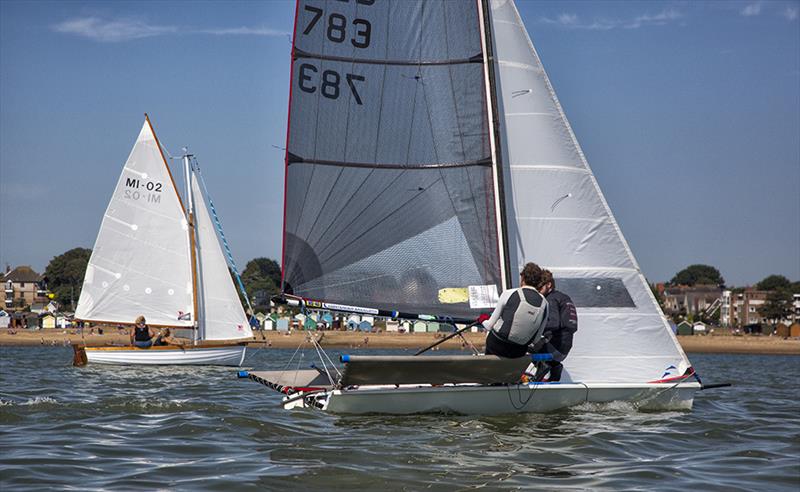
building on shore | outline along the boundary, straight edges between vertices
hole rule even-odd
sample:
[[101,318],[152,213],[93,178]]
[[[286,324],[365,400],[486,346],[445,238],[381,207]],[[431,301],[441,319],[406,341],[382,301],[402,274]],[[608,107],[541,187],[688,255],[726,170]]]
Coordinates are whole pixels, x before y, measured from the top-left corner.
[[753,288],[746,288],[740,292],[736,292],[729,290],[723,291],[723,314],[720,320],[723,326],[734,326],[739,327],[749,325],[760,324],[766,322],[759,309],[765,304],[770,291],[764,291]]
[[42,303],[46,305],[49,301],[45,283],[43,277],[36,272],[29,266],[22,265],[12,269],[7,265],[3,278],[3,282],[5,289],[5,302],[3,308],[7,310],[19,310],[37,303]]
[[711,316],[720,306],[720,300],[722,293],[722,289],[716,285],[700,285],[690,286],[681,285],[665,287],[663,291],[664,307],[666,313],[674,316],[685,317],[691,316],[696,317],[700,315]]

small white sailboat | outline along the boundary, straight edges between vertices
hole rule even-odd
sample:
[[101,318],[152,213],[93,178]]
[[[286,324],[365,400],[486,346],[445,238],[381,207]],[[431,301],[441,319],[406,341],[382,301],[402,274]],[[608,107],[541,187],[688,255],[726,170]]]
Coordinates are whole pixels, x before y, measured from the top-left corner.
[[560,383],[528,383],[521,376],[531,359],[509,361],[491,357],[343,357],[344,371],[325,365],[325,371],[248,372],[250,378],[286,394],[285,408],[310,407],[340,413],[413,413],[439,411],[467,413],[543,412],[587,402],[626,401],[650,409],[689,409],[701,384],[657,304],[583,154],[512,0],[375,2],[370,0],[323,3],[299,0],[296,12],[286,167],[283,274],[287,301],[307,308],[341,310],[382,316],[469,322],[493,307],[499,291],[512,288],[525,262],[534,261],[554,272],[559,289],[571,296],[577,307],[579,328]]
[[185,346],[170,345],[147,348],[125,347],[87,347],[74,344],[76,365],[88,363],[115,364],[169,364],[240,365],[245,356],[246,346],[244,342],[252,338],[252,332],[232,280],[203,191],[198,174],[188,154],[182,157],[186,179],[185,208],[149,119],[145,115],[145,121],[121,174],[103,219],[86,272],[75,315],[75,319],[97,323],[131,325],[139,315],[144,315],[151,327],[192,330],[192,343]]

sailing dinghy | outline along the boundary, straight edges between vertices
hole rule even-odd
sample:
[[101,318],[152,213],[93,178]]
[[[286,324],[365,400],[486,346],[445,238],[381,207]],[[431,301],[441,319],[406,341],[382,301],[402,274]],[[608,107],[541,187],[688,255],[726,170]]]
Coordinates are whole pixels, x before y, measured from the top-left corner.
[[147,115],[144,124],[121,174],[103,219],[86,272],[75,315],[76,319],[95,323],[130,325],[138,315],[144,315],[151,327],[192,330],[192,344],[184,346],[168,345],[144,349],[133,347],[88,347],[74,345],[76,366],[87,363],[116,364],[148,364],[241,365],[247,348],[244,342],[252,338],[252,333],[232,280],[208,206],[198,170],[188,154],[182,157],[186,179],[185,209],[160,145]]
[[295,23],[287,146],[283,268],[285,301],[309,309],[328,309],[380,316],[467,322],[492,309],[500,291],[514,287],[524,263],[532,260],[554,272],[559,290],[569,294],[577,306],[579,328],[560,383],[529,383],[520,378],[531,359],[508,361],[489,356],[343,357],[344,370],[329,361],[324,370],[253,372],[246,376],[285,394],[285,408],[310,407],[332,412],[402,414],[440,411],[473,414],[549,411],[588,402],[626,401],[648,409],[690,409],[700,383],[662,313],[604,197],[569,124],[512,0],[428,0],[331,2],[299,0]]

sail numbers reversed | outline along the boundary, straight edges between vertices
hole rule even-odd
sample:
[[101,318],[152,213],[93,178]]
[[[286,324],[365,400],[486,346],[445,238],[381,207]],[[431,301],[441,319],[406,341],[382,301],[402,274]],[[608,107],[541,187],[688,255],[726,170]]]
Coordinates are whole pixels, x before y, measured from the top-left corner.
[[[369,47],[371,38],[371,24],[368,20],[359,18],[353,19],[350,28],[348,25],[348,20],[344,15],[336,13],[331,13],[323,22],[323,27],[328,40],[335,43],[344,43],[350,36],[350,43],[357,48],[365,48]],[[313,15],[303,31],[304,36],[310,34],[324,17],[324,10],[320,8],[307,5],[303,8]],[[357,0],[356,3],[364,5],[372,5],[375,0]]]
[[[302,91],[309,93],[315,93],[319,87],[321,95],[329,99],[338,99],[341,93],[342,77],[336,70],[323,70],[320,77],[318,68],[312,64],[305,63],[300,65],[298,81],[299,87]],[[344,77],[352,95],[358,105],[362,105],[363,103],[355,83],[365,81],[365,77],[356,74],[346,73]]]

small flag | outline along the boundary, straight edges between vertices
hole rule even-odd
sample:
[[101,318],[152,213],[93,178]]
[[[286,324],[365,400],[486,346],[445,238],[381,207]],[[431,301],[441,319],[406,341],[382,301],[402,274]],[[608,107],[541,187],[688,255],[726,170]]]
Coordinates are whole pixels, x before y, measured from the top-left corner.
[[178,314],[178,320],[184,321],[188,321],[191,320],[191,313],[185,313],[181,311],[179,311]]

